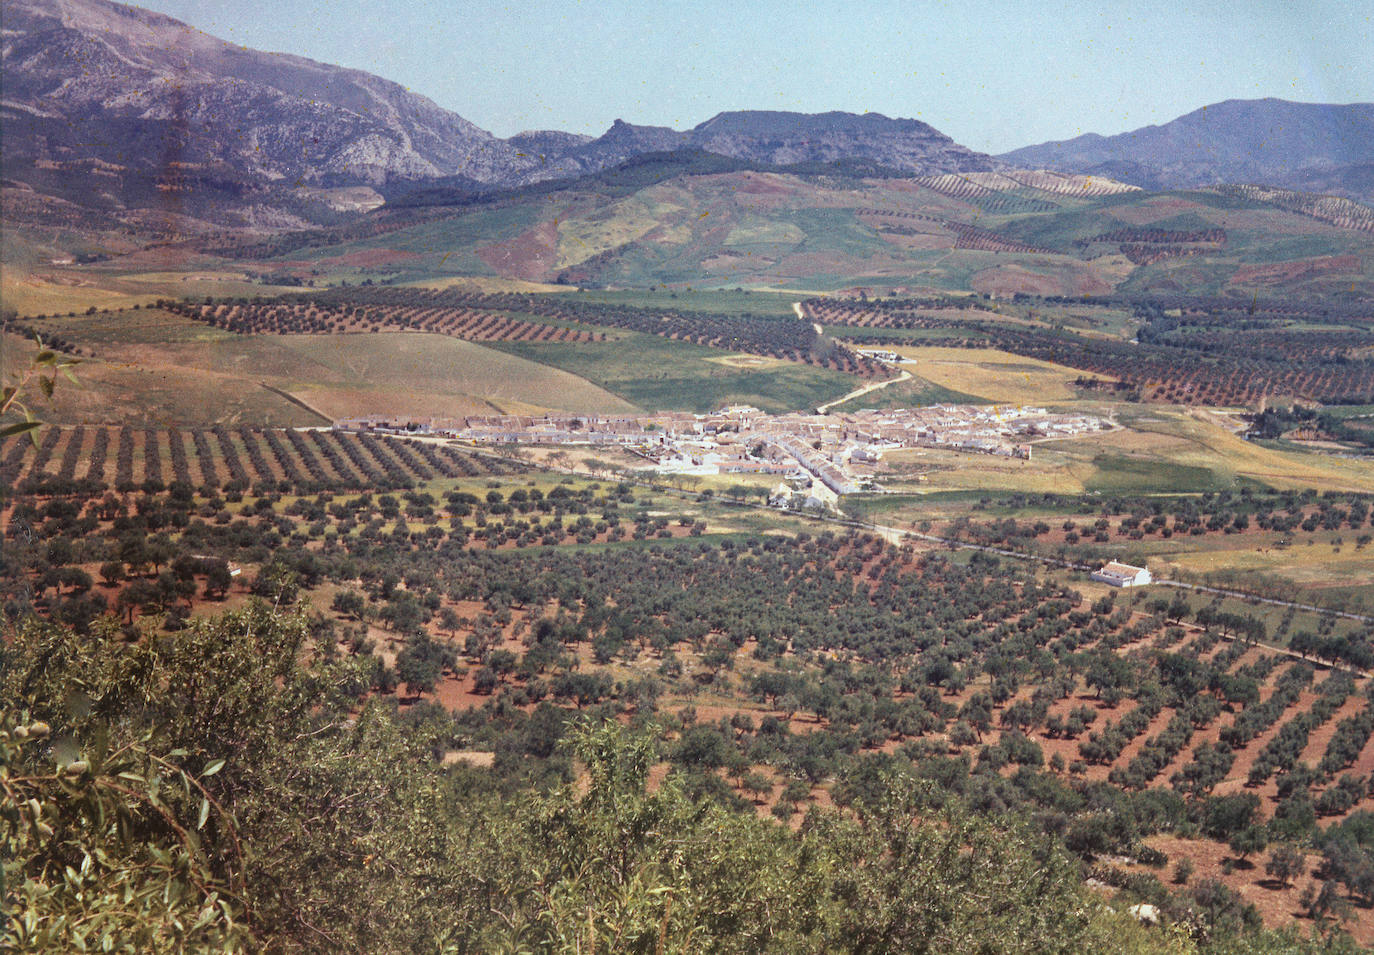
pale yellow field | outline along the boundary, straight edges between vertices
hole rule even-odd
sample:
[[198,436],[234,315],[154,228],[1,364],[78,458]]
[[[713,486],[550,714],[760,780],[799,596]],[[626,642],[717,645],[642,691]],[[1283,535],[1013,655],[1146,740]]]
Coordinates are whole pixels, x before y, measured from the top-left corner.
[[[320,425],[322,419],[263,387],[259,381],[228,373],[199,369],[190,371],[162,361],[107,359],[87,360],[75,368],[78,384],[60,380],[52,403],[34,401],[31,407],[41,419],[55,423],[124,424],[139,426],[173,426],[221,423],[228,425],[245,424],[278,427]],[[3,355],[6,373],[24,366],[35,351],[31,342],[6,334]]]
[[[554,408],[583,412],[632,410],[631,404],[573,374],[447,336],[404,333],[372,335],[284,336],[256,340],[261,349],[248,357],[233,356],[245,373],[267,373],[283,383],[279,386],[333,416],[368,413],[370,406],[385,404],[389,413],[419,415],[455,414],[477,410],[535,413]],[[189,350],[184,362],[202,367],[219,365],[225,356],[214,352]],[[346,395],[350,401],[334,405],[333,399]]]
[[[81,385],[60,387],[50,420],[71,423],[136,421],[152,424],[252,423],[277,426],[319,424],[325,419],[376,413],[415,416],[455,416],[473,413],[539,413],[553,409],[587,413],[635,410],[633,405],[575,375],[448,336],[384,332],[376,335],[227,337],[216,340],[143,344],[106,344],[99,347],[99,359],[85,362],[76,369]],[[7,335],[6,365],[17,368],[32,351],[32,344]],[[272,391],[275,387],[319,412],[314,414]]]
[[85,311],[89,307],[114,308],[153,302],[157,296],[146,291],[140,292],[104,288],[84,279],[73,278],[65,282],[56,282],[42,276],[6,268],[0,275],[0,297],[6,307],[13,308],[21,315],[47,314]]
[[402,287],[424,288],[440,290],[454,288],[466,291],[489,293],[508,292],[527,293],[568,293],[576,290],[576,286],[550,284],[493,276],[472,276],[430,279],[407,283],[403,283]]
[[762,243],[795,244],[804,240],[807,236],[801,229],[791,223],[774,221],[757,216],[745,215],[731,230],[724,243],[727,246]]
[[[1321,490],[1366,491],[1374,487],[1374,462],[1323,455],[1272,450],[1247,442],[1219,425],[1212,414],[1173,409],[1154,409],[1129,415],[1125,429],[1033,444],[1032,461],[942,450],[916,449],[887,453],[878,476],[880,481],[907,491],[901,481],[924,469],[926,478],[911,490],[977,489],[1072,494],[1095,490],[1126,493],[1153,485],[1153,490],[1169,490],[1178,470],[1185,467],[1197,479],[1208,479],[1216,487],[1234,486],[1240,478],[1250,478],[1277,489],[1314,488]],[[1118,472],[1125,463],[1133,476],[1122,477]]]
[[29,271],[7,267],[0,271],[0,298],[5,306],[13,308],[21,315],[80,313],[92,306],[102,309],[128,308],[136,304],[146,306],[161,298],[216,296],[269,296],[301,289],[251,283],[239,273],[190,270],[186,272],[164,271],[118,275],[87,273],[77,269],[58,269]]
[[1369,546],[1357,551],[1349,537],[1337,553],[1328,541],[1319,541],[1309,546],[1303,541],[1284,549],[1269,548],[1262,550],[1254,548],[1194,552],[1169,555],[1163,562],[1197,574],[1225,570],[1255,572],[1287,578],[1300,586],[1312,587],[1333,586],[1374,586],[1374,551]]
[[749,354],[733,354],[729,355],[706,357],[702,360],[734,368],[744,368],[753,369],[779,366],[789,364],[785,360]]
[[582,262],[600,253],[640,238],[658,226],[662,218],[681,209],[672,204],[652,203],[637,195],[620,201],[594,218],[582,218],[572,217],[558,220],[558,249],[556,267],[562,268]]
[[[367,409],[366,413],[391,416],[412,416],[417,414],[417,395],[384,388],[350,387],[321,385],[300,388],[293,394],[331,420],[354,416],[360,413],[360,409]],[[423,395],[425,415],[439,417],[457,417],[480,414],[515,413],[476,396],[461,394],[439,394],[428,392]]]
[[1074,400],[1077,394],[1072,383],[1084,373],[1068,367],[996,350],[937,347],[898,347],[893,350],[918,363],[911,370],[922,378],[948,389],[978,396],[992,401],[1013,404],[1046,404]]
[[750,474],[719,474],[698,476],[699,486],[703,488],[711,488],[720,493],[733,486],[738,486],[771,490],[777,487],[781,479],[776,475]]
[[[877,476],[880,482],[894,489],[905,491],[981,490],[1018,491],[1041,493],[1082,493],[1084,476],[1092,471],[1092,465],[1080,466],[1062,454],[1038,455],[1032,461],[988,455],[935,449],[920,448],[887,452]],[[916,473],[924,473],[924,480],[911,484]],[[895,470],[901,477],[891,475],[889,470]]]

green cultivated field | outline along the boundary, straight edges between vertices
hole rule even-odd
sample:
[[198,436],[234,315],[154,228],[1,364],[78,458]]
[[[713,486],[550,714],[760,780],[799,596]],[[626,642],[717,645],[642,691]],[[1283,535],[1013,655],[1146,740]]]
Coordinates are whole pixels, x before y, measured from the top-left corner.
[[584,290],[577,293],[575,300],[620,305],[641,305],[646,307],[721,313],[731,315],[750,313],[761,315],[794,315],[792,304],[800,297],[795,293],[721,289],[702,289],[682,290],[663,288],[650,290]]
[[1184,465],[1163,460],[1134,457],[1107,452],[1094,456],[1091,462],[1097,472],[1086,482],[1089,493],[1155,493],[1188,492],[1220,489],[1233,484],[1207,467]]
[[[855,388],[856,379],[839,372],[760,358],[756,367],[729,364],[726,352],[643,334],[630,334],[618,340],[583,344],[507,342],[491,344],[491,348],[573,373],[644,409],[705,412],[733,403],[746,403],[774,413],[812,408]],[[741,356],[740,362],[752,361],[751,356]]]
[[897,383],[832,407],[832,412],[852,412],[864,409],[882,409],[920,407],[938,404],[989,404],[988,399],[947,388],[915,375],[911,380]]

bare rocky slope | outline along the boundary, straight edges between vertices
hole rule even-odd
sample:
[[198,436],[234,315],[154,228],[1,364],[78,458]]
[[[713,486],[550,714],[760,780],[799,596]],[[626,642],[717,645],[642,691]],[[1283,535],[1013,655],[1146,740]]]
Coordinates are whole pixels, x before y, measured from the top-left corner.
[[[164,15],[101,0],[7,0],[3,20],[4,120],[28,135],[6,136],[6,157],[54,160],[97,159],[119,165],[220,162],[251,179],[325,185],[462,175],[478,182],[501,182],[536,164],[513,147],[425,98],[379,77],[286,54],[266,53],[231,45]],[[53,137],[53,126],[73,123],[95,136]]]
[[774,111],[735,111],[722,113],[686,132],[665,127],[639,126],[619,120],[601,137],[544,155],[549,169],[566,176],[595,172],[647,153],[692,149],[766,165],[789,166],[799,164],[862,161],[896,171],[920,175],[988,171],[1006,166],[989,156],[965,148],[927,124],[913,119],[892,119],[877,113],[856,114],[843,112],[814,114]]

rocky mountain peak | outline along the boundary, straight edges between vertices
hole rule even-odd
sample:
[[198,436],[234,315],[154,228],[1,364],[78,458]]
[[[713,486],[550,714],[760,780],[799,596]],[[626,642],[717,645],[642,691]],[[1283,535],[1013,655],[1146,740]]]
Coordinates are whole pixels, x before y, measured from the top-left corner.
[[102,0],[6,0],[4,54],[6,108],[38,116],[80,116],[97,134],[70,148],[113,163],[135,162],[133,143],[150,135],[165,139],[186,131],[176,150],[216,158],[253,177],[306,183],[369,182],[462,174],[480,182],[499,182],[529,166],[514,148],[427,99],[379,77],[286,54],[265,53],[231,45],[167,16]]

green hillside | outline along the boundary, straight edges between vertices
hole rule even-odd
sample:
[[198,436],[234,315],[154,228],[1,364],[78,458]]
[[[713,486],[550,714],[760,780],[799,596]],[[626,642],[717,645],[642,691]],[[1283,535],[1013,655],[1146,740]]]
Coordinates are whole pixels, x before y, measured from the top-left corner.
[[1150,293],[1352,295],[1374,294],[1374,212],[1353,203],[1287,193],[1205,190],[1153,193],[1029,172],[1016,181],[984,174],[979,183],[954,177],[920,180],[742,170],[702,172],[667,169],[675,175],[637,177],[609,185],[596,180],[454,205],[385,209],[336,232],[282,237],[234,254],[259,258],[264,268],[326,284],[369,281],[422,282],[469,275],[606,288],[778,288],[823,291],[859,286],[1052,295]]

